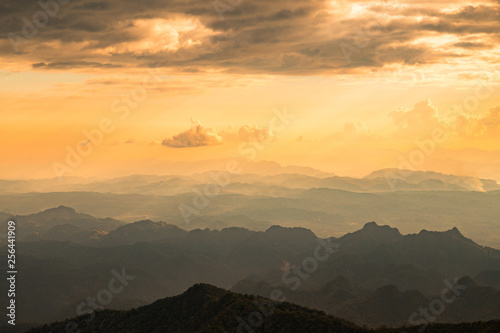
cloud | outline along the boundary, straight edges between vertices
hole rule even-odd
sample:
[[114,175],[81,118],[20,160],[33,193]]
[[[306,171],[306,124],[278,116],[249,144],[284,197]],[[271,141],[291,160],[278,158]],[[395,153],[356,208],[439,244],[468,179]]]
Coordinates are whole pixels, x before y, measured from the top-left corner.
[[488,45],[484,43],[465,42],[458,42],[460,43],[455,43],[454,46],[459,47],[466,49],[484,49],[489,48],[489,45]]
[[475,112],[466,112],[454,110],[448,113],[440,112],[430,99],[424,99],[416,104],[412,109],[404,109],[388,113],[392,119],[394,124],[398,127],[398,131],[394,134],[399,137],[411,139],[417,137],[432,136],[432,131],[438,128],[446,132],[448,136],[462,139],[473,138],[491,138],[498,137],[500,133],[500,107],[492,108],[482,115]]
[[192,147],[209,146],[221,144],[223,143],[223,139],[219,135],[215,129],[205,128],[199,121],[192,118],[192,127],[188,130],[180,133],[170,138],[165,139],[161,145],[174,148],[183,148]]
[[344,133],[348,135],[367,135],[371,134],[369,130],[367,128],[365,124],[357,120],[356,120],[349,122],[344,125]]
[[188,130],[173,136],[173,137],[165,139],[162,143],[163,146],[178,148],[195,147],[217,145],[226,142],[253,142],[268,143],[277,140],[277,137],[269,127],[253,125],[242,125],[239,129],[231,126],[223,129],[207,128],[202,125],[198,120],[192,118],[192,127]]
[[412,109],[403,109],[396,111],[390,112],[389,115],[392,119],[394,124],[398,127],[399,134],[406,136],[415,136],[428,135],[434,128],[443,126],[443,123],[440,121],[437,107],[433,105],[431,99],[425,99],[415,104]]
[[471,113],[462,114],[457,117],[456,130],[457,134],[463,137],[479,137],[483,136],[494,137],[498,137],[500,133],[500,107],[490,109],[485,115],[481,116],[477,116]]
[[31,64],[34,69],[38,68],[55,69],[60,69],[83,68],[118,68],[123,66],[117,64],[105,63],[106,64],[96,62],[78,61],[60,61],[56,62],[46,63],[43,62]]
[[276,137],[272,131],[269,127],[260,127],[253,125],[245,125],[240,128],[238,132],[238,136],[241,141],[256,142],[270,142],[276,139]]
[[365,123],[355,119],[344,124],[343,130],[335,133],[332,137],[336,140],[348,141],[357,140],[371,140],[379,138],[374,134],[372,130],[367,127]]
[[[481,63],[494,65],[499,62],[498,41],[500,3],[494,2],[472,5],[468,2],[451,0],[435,3],[423,0],[415,1],[405,0],[384,2],[372,0],[337,1],[306,1],[268,0],[243,1],[224,13],[224,20],[220,19],[212,3],[200,0],[184,0],[136,2],[117,0],[98,2],[76,0],[60,6],[58,13],[28,39],[22,35],[23,17],[30,18],[41,9],[37,2],[7,0],[0,7],[0,58],[27,62],[39,70],[92,69],[111,70],[115,68],[147,68],[156,63],[164,67],[182,72],[188,70],[224,70],[243,73],[300,74],[307,75],[382,70],[393,64],[407,64],[418,66],[443,62],[451,64],[459,59],[463,62],[477,57],[476,50],[482,51]],[[14,33],[20,38],[13,41],[20,48],[20,53],[14,54],[8,33]],[[348,45],[351,54],[347,58],[339,45]]]

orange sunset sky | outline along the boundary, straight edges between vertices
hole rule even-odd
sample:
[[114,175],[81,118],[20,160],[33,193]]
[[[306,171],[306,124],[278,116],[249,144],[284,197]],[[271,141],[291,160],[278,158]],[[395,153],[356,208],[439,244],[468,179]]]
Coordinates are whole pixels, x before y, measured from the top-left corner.
[[[500,80],[498,73],[500,58],[500,3],[496,1],[295,1],[291,0],[173,1],[54,1],[46,1],[45,11],[34,1],[9,1],[0,3],[0,92],[2,100],[0,130],[0,174],[3,179],[52,178],[62,171],[65,176],[108,177],[136,173],[168,174],[172,162],[210,161],[238,157],[311,167],[345,176],[362,176],[381,168],[405,167],[500,180]],[[68,150],[86,153],[75,166],[67,166]],[[262,147],[254,156],[246,155],[242,146],[254,143]],[[277,113],[290,115],[285,122],[276,122]]]

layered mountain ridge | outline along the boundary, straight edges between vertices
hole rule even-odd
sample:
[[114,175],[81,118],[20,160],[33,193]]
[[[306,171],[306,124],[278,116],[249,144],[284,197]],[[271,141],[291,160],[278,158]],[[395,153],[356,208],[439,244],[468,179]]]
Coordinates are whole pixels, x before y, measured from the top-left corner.
[[[58,233],[52,232],[53,239],[34,239],[26,236],[20,227],[18,235],[19,270],[23,272],[17,299],[25,305],[18,314],[19,322],[47,322],[71,317],[80,303],[106,286],[114,271],[124,270],[137,278],[123,292],[115,296],[107,308],[125,309],[150,303],[162,297],[177,295],[194,284],[201,282],[240,292],[270,297],[272,290],[279,288],[289,301],[324,311],[329,314],[348,319],[360,325],[379,326],[383,325],[398,326],[407,322],[411,312],[429,304],[446,286],[445,282],[470,281],[469,286],[457,302],[449,306],[440,320],[448,322],[487,320],[500,318],[498,287],[500,283],[500,251],[479,245],[462,234],[457,228],[436,232],[423,230],[417,233],[404,235],[398,229],[369,222],[359,230],[339,237],[319,238],[308,228],[292,228],[275,225],[263,231],[252,231],[244,228],[234,227],[217,230],[202,229],[186,230],[167,223],[144,220],[129,224],[121,224],[115,229],[94,238],[73,238],[71,227],[87,225],[89,229],[109,222],[105,219],[92,219],[86,214],[84,221],[69,223],[63,216],[83,218],[66,206],[40,213],[41,218],[37,223],[35,215],[30,215],[30,225],[47,224],[65,231]],[[314,259],[318,266],[308,274],[304,269]],[[401,304],[396,312],[380,304]],[[324,252],[324,244],[330,244],[332,252]],[[61,210],[60,217],[45,218]],[[321,261],[313,258],[326,256],[327,260]],[[48,305],[44,300],[49,298],[55,300]],[[299,277],[297,290],[290,290],[296,284]],[[3,280],[0,287],[7,287]]]

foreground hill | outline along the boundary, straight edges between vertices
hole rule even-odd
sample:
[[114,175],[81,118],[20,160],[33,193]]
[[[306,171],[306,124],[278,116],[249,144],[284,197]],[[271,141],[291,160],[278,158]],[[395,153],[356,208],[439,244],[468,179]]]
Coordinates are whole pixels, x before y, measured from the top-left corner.
[[[89,315],[32,329],[27,333],[42,333],[63,332],[66,327],[72,327],[82,333],[99,332],[113,333],[174,332],[313,332],[359,333],[378,332],[418,332],[421,327],[370,330],[356,326],[344,320],[329,316],[322,312],[295,305],[290,303],[278,303],[265,298],[234,293],[205,284],[196,284],[180,296],[158,300],[152,304],[128,311],[114,311],[108,310],[96,313],[94,318]],[[449,324],[429,325],[427,332],[432,333],[451,332],[458,333],[473,332],[477,333],[500,332],[500,321],[488,322],[453,325]]]

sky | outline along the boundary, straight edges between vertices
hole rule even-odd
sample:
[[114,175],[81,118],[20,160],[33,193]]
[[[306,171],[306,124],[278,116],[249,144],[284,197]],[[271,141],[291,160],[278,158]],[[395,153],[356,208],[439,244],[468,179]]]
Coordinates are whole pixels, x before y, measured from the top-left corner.
[[50,178],[60,176],[108,177],[136,173],[168,174],[172,163],[188,163],[239,158],[310,167],[344,176],[361,177],[381,168],[402,168],[490,178],[500,181],[500,84],[498,68],[500,61],[500,1],[386,1],[200,0],[94,1],[72,0],[47,1],[5,0],[0,3],[0,96],[3,102],[0,109],[0,179]]

